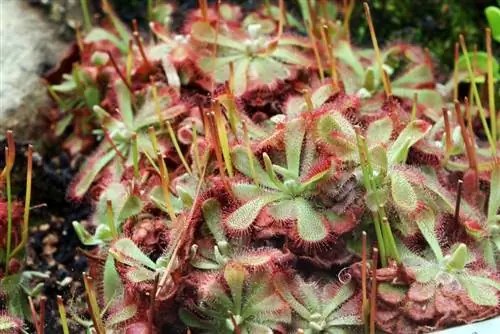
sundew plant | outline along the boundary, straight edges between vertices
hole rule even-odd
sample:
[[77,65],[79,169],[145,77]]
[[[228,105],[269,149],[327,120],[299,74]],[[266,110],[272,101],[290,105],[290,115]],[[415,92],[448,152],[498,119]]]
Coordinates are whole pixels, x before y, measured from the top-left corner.
[[[90,200],[93,210],[89,220],[72,222],[90,266],[83,276],[87,312],[83,315],[66,311],[63,299],[58,300],[62,330],[67,334],[69,322],[90,333],[304,333],[409,333],[426,332],[499,316],[500,160],[497,80],[500,76],[498,62],[493,57],[491,37],[498,38],[495,22],[485,30],[486,51],[469,50],[462,35],[456,37],[454,72],[446,82],[437,82],[439,68],[432,60],[432,51],[406,42],[380,47],[368,4],[363,3],[373,45],[367,48],[351,45],[349,21],[355,2],[298,1],[302,17],[288,11],[286,1],[265,1],[252,12],[222,1],[209,5],[207,0],[186,14],[183,25],[174,31],[171,26],[175,5],[148,0],[149,25],[141,32],[136,23],[129,27],[118,18],[108,1],[102,0],[104,15],[98,23],[82,0],[85,22],[77,36],[79,60],[61,81],[48,86],[57,117],[50,128],[73,160],[81,165],[66,195],[74,201]],[[14,198],[11,185],[15,146],[13,134],[9,132],[0,182],[0,302],[0,332],[22,333],[30,322],[38,334],[43,333],[45,300],[39,287],[29,283],[35,273],[24,271],[22,261],[28,234],[31,174],[29,166],[26,198]],[[32,149],[27,157],[31,167]]]

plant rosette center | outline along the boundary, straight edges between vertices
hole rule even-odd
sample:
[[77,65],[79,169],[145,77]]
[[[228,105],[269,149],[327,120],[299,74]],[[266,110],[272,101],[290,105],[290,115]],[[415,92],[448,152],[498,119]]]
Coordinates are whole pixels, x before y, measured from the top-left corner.
[[270,42],[262,33],[262,28],[261,24],[250,24],[247,28],[249,38],[244,41],[246,47],[246,51],[249,56],[254,56],[258,54],[266,51]]
[[226,319],[225,324],[226,322],[226,326],[230,331],[234,332],[236,329],[235,325],[237,326],[241,325],[244,321],[244,318],[240,315],[231,315]]
[[310,317],[309,324],[310,328],[316,332],[320,333],[324,330],[325,330],[327,323],[326,325],[326,320],[324,319],[320,313],[312,313]]

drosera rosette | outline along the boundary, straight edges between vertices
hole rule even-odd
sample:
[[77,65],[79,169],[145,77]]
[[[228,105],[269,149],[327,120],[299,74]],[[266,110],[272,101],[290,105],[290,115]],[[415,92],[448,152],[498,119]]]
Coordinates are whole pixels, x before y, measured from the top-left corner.
[[324,282],[320,279],[317,281],[313,279],[306,281],[294,272],[290,273],[277,273],[273,278],[273,283],[279,295],[289,304],[293,311],[292,329],[306,334],[321,333],[359,333],[363,321],[360,313],[361,299],[353,281],[342,284],[338,282]]
[[147,48],[147,53],[149,58],[154,61],[160,61],[166,76],[167,83],[179,91],[181,84],[186,85],[196,80],[197,77],[201,76],[195,65],[196,53],[196,49],[191,41],[191,35],[175,34],[171,33],[163,26],[155,22],[151,22],[150,27],[155,36],[159,39],[159,43],[152,45]]
[[0,241],[0,304],[4,307],[6,312],[0,310],[0,316],[7,331],[11,329],[15,332],[21,329],[15,326],[23,324],[18,319],[26,319],[30,314],[27,297],[39,297],[44,287],[44,281],[49,278],[46,273],[24,270],[23,258],[29,239],[29,228],[33,167],[33,148],[30,144],[27,149],[26,176],[26,190],[23,208],[23,202],[16,200],[13,188],[12,176],[16,157],[16,146],[12,130],[6,133],[6,144],[4,148],[5,156],[5,164],[0,173],[0,230],[1,234]]
[[180,319],[190,328],[198,329],[203,333],[254,333],[258,332],[269,333],[273,332],[280,333],[286,333],[285,325],[291,322],[291,311],[286,302],[281,299],[272,286],[270,271],[249,271],[242,264],[232,262],[219,271],[198,275],[193,284],[194,292],[190,295],[185,296],[184,306],[179,312]]
[[[137,326],[144,324],[153,323],[150,309],[156,306],[161,307],[172,304],[171,294],[161,295],[152,302],[151,295],[156,295],[160,276],[168,266],[168,259],[164,256],[172,251],[173,243],[176,237],[176,225],[170,220],[164,217],[169,213],[156,209],[157,205],[154,200],[155,185],[146,185],[151,191],[141,191],[134,182],[125,181],[121,183],[112,183],[102,194],[93,219],[97,224],[94,234],[89,233],[78,221],[72,223],[82,243],[88,246],[99,245],[99,251],[95,255],[87,254],[92,259],[90,268],[96,285],[103,293],[97,301],[111,310],[111,316],[120,319],[119,324],[115,318],[114,327],[124,328],[130,325]],[[169,192],[169,203],[175,206],[175,211],[164,210],[170,213],[182,211],[182,207],[178,200]],[[110,325],[105,321],[105,327]]]
[[345,91],[349,94],[355,94],[365,100],[362,108],[364,112],[368,112],[379,109],[388,95],[404,99],[413,100],[416,93],[418,97],[418,103],[424,106],[425,112],[432,117],[438,112],[444,103],[442,96],[435,90],[436,82],[433,72],[432,63],[428,55],[420,47],[402,43],[390,46],[383,50],[379,50],[375,35],[373,33],[374,43],[374,49],[356,49],[344,40],[332,41],[333,53],[338,59],[338,75],[342,80]]
[[[356,206],[345,211],[335,209],[335,198],[340,201],[346,200],[353,204],[356,199],[342,194],[342,184],[335,184],[340,180],[346,180],[343,176],[352,172],[342,166],[342,161],[338,161],[321,150],[316,144],[316,124],[325,121],[329,114],[322,115],[316,119],[307,114],[302,117],[288,121],[277,130],[275,148],[269,147],[262,153],[264,168],[249,147],[238,146],[234,148],[232,161],[237,170],[254,182],[231,185],[231,191],[242,204],[239,208],[227,215],[224,220],[224,227],[230,235],[244,235],[254,230],[268,237],[275,233],[291,236],[292,240],[306,249],[328,243],[335,234],[340,235],[355,227]],[[321,185],[329,186],[333,201],[321,202],[321,193],[326,190]]]
[[417,195],[415,188],[423,184],[422,179],[411,174],[405,165],[411,146],[423,139],[430,129],[430,124],[422,120],[412,120],[402,128],[387,115],[370,123],[363,136],[360,128],[356,129],[356,139],[361,172],[361,180],[366,190],[366,197],[367,207],[372,214],[382,264],[386,265],[389,258],[399,262],[398,254],[391,227],[395,222],[391,221],[391,216],[389,212],[393,208],[396,212],[396,216],[405,220],[401,227],[406,228],[409,222],[418,214],[425,204]]
[[[153,144],[145,131],[148,127],[155,126],[166,121],[171,121],[185,113],[186,109],[185,104],[177,103],[178,95],[171,89],[166,89],[158,92],[156,86],[148,88],[140,94],[131,94],[125,84],[121,81],[115,81],[115,87],[119,108],[119,113],[112,115],[98,105],[94,107],[95,116],[99,120],[101,129],[95,131],[101,138],[101,142],[92,155],[81,168],[70,189],[70,196],[76,198],[82,198],[93,184],[97,177],[112,166],[113,178],[119,180],[125,166],[133,166],[136,151],[141,152],[153,159],[157,156]],[[169,141],[165,142],[159,140],[161,152],[165,151],[165,144],[169,146]]]
[[20,333],[24,326],[24,324],[22,320],[16,317],[10,316],[9,315],[2,312],[0,312],[0,331],[8,333],[13,333],[15,334]]
[[54,126],[53,132],[56,137],[62,136],[71,125],[72,132],[65,141],[63,145],[66,150],[73,156],[77,153],[86,151],[93,143],[93,138],[91,132],[93,130],[92,113],[93,106],[100,104],[103,96],[101,87],[108,80],[104,68],[107,61],[107,54],[97,53],[93,61],[94,67],[88,66],[84,67],[79,65],[74,65],[71,74],[63,74],[61,83],[54,85],[48,86],[49,92],[56,103],[58,108],[58,119]]
[[208,77],[211,83],[221,84],[229,80],[230,64],[233,64],[235,76],[239,78],[234,84],[234,96],[246,98],[251,103],[252,92],[264,91],[275,92],[283,82],[294,80],[300,70],[312,67],[313,63],[308,54],[309,44],[300,38],[283,33],[282,20],[280,20],[280,27],[277,33],[272,35],[264,33],[260,24],[252,24],[245,28],[241,27],[225,29],[217,25],[214,27],[206,22],[196,22],[191,28],[190,34],[195,41],[206,46],[206,54],[199,57],[197,63],[200,68]]
[[214,199],[208,199],[203,204],[202,208],[205,225],[210,233],[211,237],[204,236],[195,243],[192,247],[192,257],[190,264],[195,268],[202,270],[218,270],[232,263],[237,263],[249,270],[266,270],[271,267],[282,266],[290,262],[293,258],[290,253],[285,253],[278,249],[269,247],[265,247],[251,248],[248,242],[241,240],[237,240],[233,242],[226,237],[222,224],[223,220],[221,206],[218,200]]
[[[393,96],[411,100],[417,94],[419,103],[435,111],[439,111],[443,104],[443,98],[433,89],[436,83],[431,66],[422,49],[408,44],[396,44],[383,51],[381,55],[385,70],[389,79]],[[374,61],[374,50],[359,50],[356,58],[354,51],[335,50],[338,57],[342,60],[349,57],[349,61],[339,62],[343,65],[339,69],[340,75],[345,77],[345,90],[351,94],[357,93],[361,98],[374,100],[363,104],[366,107],[375,108],[383,102],[384,98],[381,76]],[[363,65],[363,62],[369,62],[370,65]],[[378,104],[373,103],[378,99]]]
[[498,312],[498,300],[500,284],[495,274],[485,267],[483,262],[475,251],[471,252],[464,243],[456,244],[444,251],[441,247],[435,229],[435,213],[430,210],[416,222],[430,248],[420,253],[411,251],[400,243],[399,249],[406,276],[410,280],[406,288],[404,284],[384,283],[380,284],[378,292],[380,306],[377,311],[377,324],[384,330],[391,333],[396,332],[422,330],[431,330],[458,324],[479,321],[492,316]]

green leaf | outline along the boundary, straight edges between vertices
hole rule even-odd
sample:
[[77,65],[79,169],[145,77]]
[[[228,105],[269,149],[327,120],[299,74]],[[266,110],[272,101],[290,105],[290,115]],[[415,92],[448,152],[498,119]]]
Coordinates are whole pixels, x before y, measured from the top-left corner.
[[129,218],[138,214],[142,211],[143,204],[140,198],[134,195],[130,195],[125,202],[121,210],[118,218],[118,222],[122,222]]
[[205,329],[209,330],[213,328],[210,322],[202,320],[199,318],[194,314],[182,308],[179,312],[179,317],[186,326],[194,328]]
[[446,270],[450,272],[454,271],[455,270],[460,270],[464,269],[465,266],[468,261],[469,257],[469,252],[467,247],[464,243],[460,243],[452,252],[447,260]]
[[76,83],[75,82],[71,76],[69,79],[65,80],[60,84],[56,85],[52,85],[51,88],[56,92],[64,93],[68,93],[74,91],[77,87]]
[[310,311],[296,299],[291,290],[288,281],[289,279],[282,274],[277,274],[272,281],[277,291],[282,298],[289,304],[291,308],[305,320],[309,320],[311,315]]
[[[240,96],[246,91],[248,83],[248,71],[251,59],[247,57],[240,59],[235,63],[234,68],[234,75],[237,80],[235,80],[233,89],[236,96]],[[229,80],[229,75],[228,78]]]
[[325,239],[328,235],[328,231],[324,223],[324,217],[317,212],[311,205],[309,202],[301,198],[297,198],[293,200],[296,218],[297,220],[297,232],[300,239],[307,242],[319,242]]
[[301,11],[302,17],[304,22],[313,22],[312,19],[311,13],[309,8],[309,4],[308,0],[298,0],[298,3]]
[[369,155],[371,164],[374,170],[378,171],[378,175],[383,179],[386,175],[388,170],[388,163],[387,150],[381,145],[377,145],[375,146],[370,148],[369,151]]
[[393,95],[398,97],[412,100],[414,98],[414,94],[417,93],[418,97],[418,104],[424,105],[430,109],[435,110],[440,110],[444,106],[444,102],[443,98],[436,90],[432,89],[419,89],[398,87],[394,87],[392,90]]
[[235,309],[234,310],[235,314],[241,314],[242,300],[243,290],[245,279],[246,274],[245,270],[243,266],[239,264],[231,264],[227,265],[224,271],[224,278],[230,289]]
[[352,297],[355,291],[355,287],[350,283],[341,286],[339,290],[338,290],[333,298],[328,301],[328,304],[325,305],[323,309],[323,316],[327,317],[333,312],[337,309],[345,302]]
[[[104,232],[106,231],[101,231],[100,237],[98,238],[90,234],[79,222],[75,221],[72,224],[75,231],[79,239],[82,243],[83,244],[87,246],[93,246],[98,245],[103,243],[103,241],[107,239],[106,236],[108,235]],[[109,240],[112,238],[111,233],[108,228],[107,233],[108,231],[109,233]],[[104,224],[99,226],[103,226],[107,228]],[[97,229],[96,232],[97,234]]]
[[28,301],[26,294],[24,292],[20,287],[21,274],[15,274],[3,277],[0,281],[0,290],[3,294],[7,296],[7,308],[8,314],[22,318],[28,317],[29,319],[30,314],[27,301]]
[[130,130],[134,129],[134,117],[132,108],[131,95],[130,91],[122,80],[117,80],[115,86],[116,93],[117,97],[119,110],[124,122]]
[[92,108],[100,103],[100,93],[98,89],[95,87],[91,86],[86,88],[85,87],[84,93],[85,101],[88,108],[92,110]]
[[115,265],[114,258],[109,254],[106,259],[104,267],[103,280],[103,289],[104,301],[107,306],[112,300],[118,296],[120,296],[123,290],[123,285],[117,271],[116,270]]
[[488,224],[496,224],[496,220],[495,216],[496,216],[500,208],[500,164],[496,164],[496,165],[491,174],[490,189],[490,195],[488,203]]
[[485,238],[481,243],[481,248],[484,260],[491,268],[496,269],[496,259],[498,255],[498,251],[495,248],[494,244],[490,238]]
[[121,52],[121,53],[126,54],[128,50],[128,44],[120,39],[116,36],[107,30],[100,28],[93,28],[85,37],[84,41],[88,43],[101,41],[105,40],[110,42],[116,46]]
[[487,18],[490,27],[492,31],[492,36],[495,41],[500,42],[500,8],[493,6],[488,6],[485,10],[485,14]]
[[94,181],[97,176],[106,165],[116,156],[116,152],[114,150],[110,150],[106,152],[100,151],[98,150],[93,156],[87,159],[85,164],[82,166],[78,175],[76,183],[72,185],[73,190],[73,196],[77,198],[83,197]]
[[385,117],[370,123],[367,130],[366,136],[367,142],[369,147],[379,144],[386,144],[390,140],[393,129],[393,123],[390,117]]
[[[484,74],[488,72],[488,64],[487,66],[488,58],[488,53],[481,51],[473,54],[469,54],[471,64],[475,64],[475,69],[476,73],[479,72],[483,74],[475,76],[475,80],[477,83],[481,83],[485,82],[485,78]],[[463,71],[463,72],[467,71],[466,58],[463,54],[459,59],[457,66],[458,66],[459,71]],[[496,80],[499,75],[499,71],[500,67],[496,59],[494,58],[492,59],[493,75]],[[468,76],[462,80],[470,83],[470,79]]]
[[414,120],[407,125],[399,135],[395,142],[393,143],[388,152],[388,159],[389,165],[393,165],[399,163],[405,163],[410,147],[420,140],[428,133],[431,128],[430,124],[422,120]]
[[156,264],[146,255],[142,252],[139,248],[132,240],[127,238],[123,238],[115,242],[111,248],[110,253],[114,256],[117,261],[133,266],[139,264],[154,270],[156,269]]
[[329,83],[328,84],[324,84],[322,85],[313,92],[311,98],[313,105],[314,108],[317,108],[321,106],[331,97],[334,92],[334,90],[333,86]]
[[114,27],[120,36],[123,42],[123,43],[127,43],[127,52],[128,50],[128,42],[131,38],[127,28],[123,22],[121,21],[113,10],[112,5],[111,7],[108,1],[109,0],[103,0],[102,3],[102,8],[111,21]]
[[358,78],[358,80],[362,80],[364,78],[365,72],[364,68],[358,57],[351,47],[350,43],[344,41],[340,41],[337,47],[334,51],[335,56],[343,63],[351,67],[355,74]]
[[413,187],[410,182],[406,178],[406,176],[398,171],[393,169],[389,174],[391,181],[391,192],[393,201],[396,206],[408,212],[412,212],[417,209],[418,202],[417,195]]
[[247,202],[241,206],[235,211],[228,216],[226,220],[226,225],[231,229],[235,230],[244,231],[249,228],[260,213],[263,208],[268,204],[278,200],[284,196],[280,194],[273,194],[269,195],[263,196]]
[[236,146],[232,151],[232,160],[233,164],[236,169],[247,177],[252,178],[252,171],[250,166],[253,164],[255,172],[257,178],[259,183],[269,188],[276,189],[275,185],[269,177],[265,170],[262,167],[257,159],[253,158],[253,162],[250,162],[246,149],[242,146]]
[[272,193],[257,185],[244,183],[239,183],[238,184],[234,184],[231,188],[234,196],[239,200],[244,202]]
[[106,320],[106,327],[108,328],[112,328],[118,325],[123,326],[123,323],[131,319],[136,315],[137,311],[137,305],[133,304],[129,304],[122,308],[118,308],[118,310],[112,313]]
[[432,210],[427,208],[417,215],[416,220],[417,224],[422,234],[427,242],[431,248],[438,261],[441,261],[443,258],[443,254],[439,244],[435,229],[435,216]]
[[168,25],[169,21],[170,23],[171,16],[173,12],[173,6],[170,4],[158,4],[153,10],[153,18],[152,16],[153,21],[159,22],[160,23],[164,25]]
[[63,117],[65,118],[63,118],[57,122],[55,131],[55,135],[57,136],[61,136],[69,125],[71,124],[74,118],[74,115],[71,113],[68,114]]
[[278,81],[283,80],[289,79],[292,73],[293,72],[288,69],[288,65],[282,63],[270,57],[259,56],[253,58],[249,66],[248,73],[249,81],[258,83],[263,86],[266,85],[270,86]]
[[363,321],[360,316],[354,315],[350,315],[346,316],[340,313],[342,311],[338,311],[339,315],[336,311],[333,315],[332,313],[334,319],[327,322],[327,326],[330,327],[327,332],[330,334],[349,334],[349,331],[345,328],[339,326],[345,326],[362,325]]
[[[156,113],[152,103],[146,102],[139,112],[137,114],[134,123],[135,131],[137,132],[140,130],[153,125],[158,124],[158,116]],[[165,97],[161,97],[160,102],[161,112],[164,120],[170,120],[183,114],[188,110],[184,104],[180,104],[173,106],[169,108],[170,103],[172,102],[171,99]],[[147,135],[140,133],[138,133],[138,141],[141,136],[145,138],[150,143]],[[147,104],[150,108],[146,109]],[[140,145],[143,147],[146,145]]]
[[203,203],[202,210],[204,219],[207,226],[217,242],[227,241],[223,230],[221,225],[222,221],[220,203],[215,199],[208,199]]
[[246,252],[242,254],[236,255],[233,258],[234,262],[238,263],[246,267],[256,267],[261,266],[271,261],[273,254],[268,251],[264,251],[262,252]]
[[197,21],[192,25],[191,30],[191,36],[195,39],[199,41],[212,44],[216,44],[220,46],[234,49],[242,51],[245,51],[245,45],[222,34],[219,32],[218,34],[216,31],[209,23],[201,21]]
[[402,75],[397,79],[391,82],[391,87],[416,87],[428,83],[434,83],[434,78],[431,70],[427,64],[421,64],[413,67],[407,72]]
[[456,278],[458,278],[461,284],[466,290],[468,295],[474,303],[479,305],[490,306],[498,306],[498,298],[495,289],[490,286],[486,285],[474,280],[474,276],[464,275],[460,275]]
[[311,59],[305,56],[301,53],[296,50],[289,47],[282,46],[278,46],[271,54],[271,56],[278,59],[282,62],[295,65],[306,67],[310,66],[312,63]]
[[430,263],[426,266],[424,266],[415,268],[415,272],[416,280],[419,282],[423,283],[427,283],[433,281],[437,277],[441,270],[440,266],[434,263]]
[[[254,315],[264,320],[267,316],[271,321],[276,321],[273,315],[274,313],[278,314],[283,311],[284,302],[278,295],[274,293],[270,295],[266,295],[252,303],[246,303],[242,317],[248,317]],[[267,327],[268,333],[274,333],[271,331],[269,331],[269,327]]]
[[292,172],[296,179],[298,178],[300,171],[300,166],[302,146],[305,133],[305,125],[303,120],[299,118],[291,120],[287,124],[284,133],[285,148],[286,154],[286,158],[288,170]]
[[151,281],[155,279],[154,272],[141,266],[131,268],[126,274],[127,279],[134,283],[139,283],[147,281]]
[[318,139],[324,142],[326,147],[332,151],[337,155],[347,158],[353,157],[356,151],[355,139],[356,135],[353,125],[339,112],[332,110],[319,118],[316,124],[316,135]]

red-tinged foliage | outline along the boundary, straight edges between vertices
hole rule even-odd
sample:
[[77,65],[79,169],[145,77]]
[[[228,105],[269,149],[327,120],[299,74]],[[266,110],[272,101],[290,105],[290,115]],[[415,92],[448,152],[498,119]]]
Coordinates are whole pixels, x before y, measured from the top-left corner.
[[[81,252],[89,259],[89,272],[95,283],[99,306],[107,309],[104,322],[121,317],[126,319],[111,327],[131,334],[189,330],[195,333],[272,333],[349,331],[366,320],[367,294],[375,300],[377,329],[392,333],[425,332],[500,315],[499,305],[494,305],[499,289],[496,265],[499,200],[495,192],[499,177],[477,116],[471,127],[459,129],[451,117],[445,130],[439,110],[451,103],[437,91],[433,65],[421,48],[403,42],[384,47],[380,52],[352,47],[344,35],[349,26],[338,26],[323,12],[335,4],[318,0],[302,9],[312,28],[308,30],[285,9],[284,1],[248,13],[237,6],[217,3],[209,8],[206,0],[199,0],[201,8],[186,12],[180,35],[170,30],[172,6],[153,4],[150,27],[154,41],[129,32],[112,11],[107,1],[103,1],[106,18],[101,28],[91,28],[49,77],[57,107],[52,112],[50,125],[72,157],[86,155],[67,195],[74,200],[91,199],[94,212],[88,224],[72,223],[82,243],[95,249]],[[14,202],[13,243],[20,239],[21,204]],[[0,201],[0,233],[6,230],[5,202]],[[375,245],[373,261],[358,261]],[[109,286],[124,293],[110,297]],[[362,230],[364,246],[360,253],[359,234]],[[478,167],[469,164],[473,150]],[[79,61],[72,69],[67,66],[71,58]],[[444,152],[445,132],[451,138]],[[457,181],[464,182],[461,194],[457,190]],[[308,37],[293,35],[309,30]],[[370,269],[368,286],[364,268]],[[382,82],[383,70],[389,82]],[[9,271],[17,272],[13,262]]]
[[[12,204],[12,222],[11,239],[12,245],[16,246],[21,237],[22,218],[24,210],[23,207],[23,203],[15,200]],[[2,201],[0,198],[0,249],[5,249],[7,241],[8,219],[8,205],[7,201]]]

